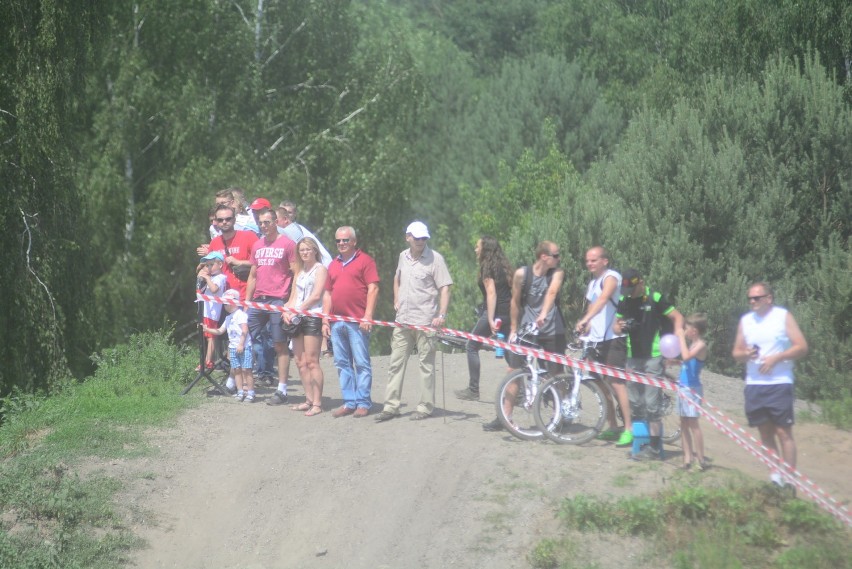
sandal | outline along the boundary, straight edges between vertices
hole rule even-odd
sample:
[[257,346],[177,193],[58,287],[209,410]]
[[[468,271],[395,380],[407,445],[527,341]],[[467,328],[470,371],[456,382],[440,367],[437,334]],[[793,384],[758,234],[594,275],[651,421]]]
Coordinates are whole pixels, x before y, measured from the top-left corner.
[[410,420],[422,420],[430,417],[432,415],[420,411],[416,411],[410,416]]
[[312,405],[309,410],[304,413],[304,415],[308,417],[317,415],[323,412],[323,411],[321,407],[317,405]]
[[313,406],[311,402],[308,401],[297,405],[293,405],[289,408],[294,411],[306,411],[310,410]]

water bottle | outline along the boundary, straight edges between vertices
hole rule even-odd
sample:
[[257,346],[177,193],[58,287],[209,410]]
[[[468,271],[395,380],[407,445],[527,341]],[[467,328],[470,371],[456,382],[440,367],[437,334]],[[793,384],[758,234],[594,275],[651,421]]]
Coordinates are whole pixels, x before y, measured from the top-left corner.
[[[504,349],[500,347],[495,347],[495,357],[499,359],[504,358]],[[494,321],[496,328],[501,328],[502,324],[502,319],[497,317]],[[505,340],[505,335],[499,332],[495,334],[495,338],[499,341]]]

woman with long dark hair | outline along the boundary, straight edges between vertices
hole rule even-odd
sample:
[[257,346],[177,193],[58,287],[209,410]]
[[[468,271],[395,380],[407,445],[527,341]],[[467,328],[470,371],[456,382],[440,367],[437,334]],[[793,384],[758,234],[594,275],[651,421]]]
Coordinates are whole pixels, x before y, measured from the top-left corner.
[[[471,333],[483,337],[489,337],[499,332],[506,337],[510,328],[510,313],[512,268],[499,243],[494,237],[483,235],[477,242],[475,249],[478,265],[478,285],[483,297],[483,302],[479,308],[479,318]],[[480,364],[479,350],[483,344],[470,340],[467,344],[467,356],[469,372],[469,388],[456,391],[456,397],[465,400],[479,400]],[[498,327],[497,319],[503,320]]]

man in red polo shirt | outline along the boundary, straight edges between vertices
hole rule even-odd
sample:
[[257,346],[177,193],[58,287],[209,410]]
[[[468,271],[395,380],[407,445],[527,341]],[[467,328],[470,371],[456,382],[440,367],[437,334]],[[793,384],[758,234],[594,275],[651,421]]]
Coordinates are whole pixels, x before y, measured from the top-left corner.
[[[357,248],[357,238],[355,229],[347,225],[336,230],[335,239],[339,254],[329,265],[323,302],[323,313],[372,320],[379,290],[379,277],[375,262],[371,257]],[[357,418],[367,416],[372,405],[371,396],[372,372],[369,350],[371,323],[330,322],[326,319],[323,324],[323,333],[332,342],[335,366],[337,367],[343,400],[343,405],[331,414],[336,418],[351,414]]]

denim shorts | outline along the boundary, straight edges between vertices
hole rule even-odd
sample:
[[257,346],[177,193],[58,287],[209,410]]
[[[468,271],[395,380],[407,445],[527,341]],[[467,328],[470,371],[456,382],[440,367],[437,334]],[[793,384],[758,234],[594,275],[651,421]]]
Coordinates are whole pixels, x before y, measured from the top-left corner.
[[701,414],[699,410],[701,406],[701,401],[699,397],[703,397],[703,387],[690,388],[678,387],[678,413],[681,417],[692,418],[700,417]]

